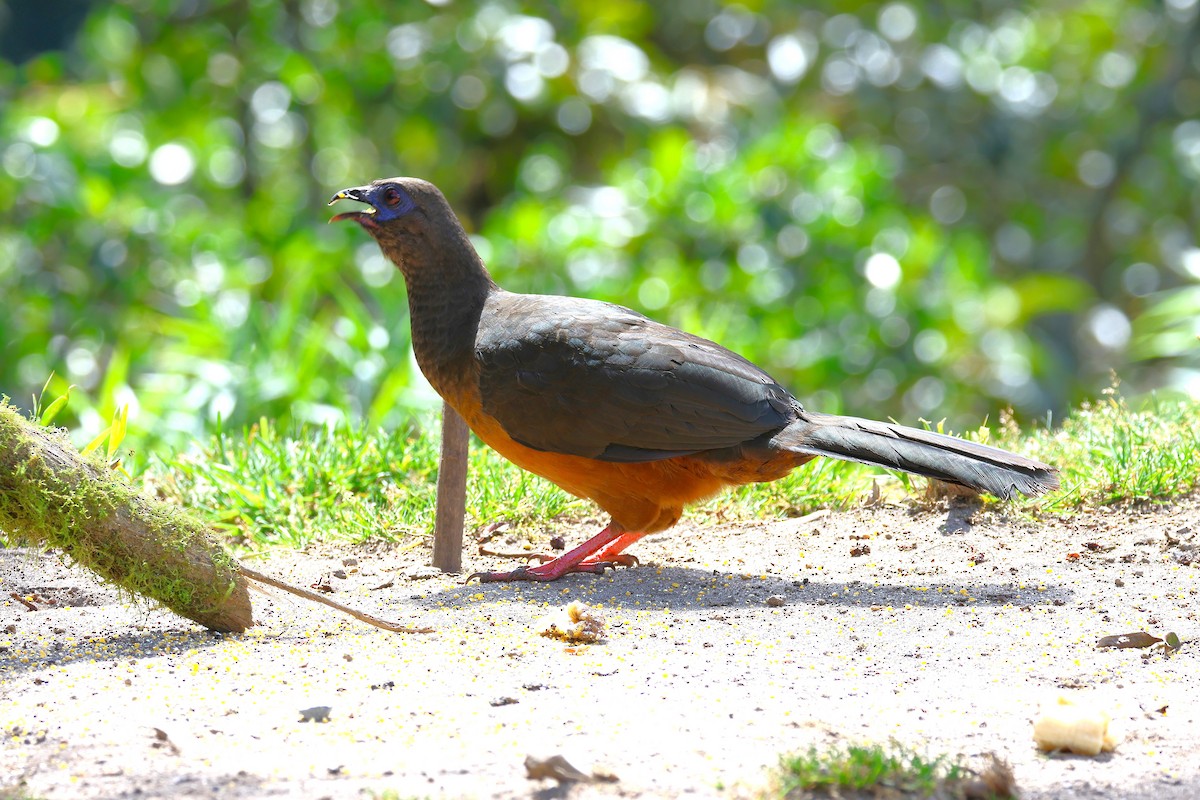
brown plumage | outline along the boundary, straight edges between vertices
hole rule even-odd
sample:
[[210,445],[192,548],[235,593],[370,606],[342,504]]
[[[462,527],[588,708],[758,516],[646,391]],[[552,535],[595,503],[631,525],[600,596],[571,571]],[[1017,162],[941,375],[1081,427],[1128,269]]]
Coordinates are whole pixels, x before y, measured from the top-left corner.
[[435,389],[460,413],[480,439],[520,467],[547,478],[573,494],[593,500],[612,517],[608,527],[588,542],[541,566],[479,575],[481,580],[552,580],[571,572],[602,572],[606,567],[636,562],[622,551],[640,537],[675,525],[686,504],[714,495],[726,486],[775,480],[819,455],[912,472],[1008,498],[1017,493],[1036,495],[1058,487],[1055,471],[1045,464],[992,447],[909,427],[807,411],[790,393],[754,364],[717,344],[664,325],[617,305],[576,298],[517,294],[503,291],[492,279],[439,189],[419,179],[393,178],[339,192],[331,201],[353,199],[371,207],[334,216],[359,222],[402,273],[407,284],[414,352],[419,366]]

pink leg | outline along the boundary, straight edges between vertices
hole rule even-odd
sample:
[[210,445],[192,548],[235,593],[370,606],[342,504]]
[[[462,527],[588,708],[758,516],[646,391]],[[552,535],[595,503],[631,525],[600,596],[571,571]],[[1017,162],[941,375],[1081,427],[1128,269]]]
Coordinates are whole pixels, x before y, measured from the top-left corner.
[[623,553],[624,549],[640,540],[645,534],[638,532],[630,532],[626,531],[607,545],[595,555],[595,560],[616,563],[626,566],[635,566],[638,562],[636,557]]
[[[534,567],[522,566],[509,572],[486,572],[476,573],[468,577],[466,583],[477,577],[480,582],[531,581],[547,582],[556,580],[566,574],[577,573],[603,574],[606,569],[620,564],[627,566],[637,562],[631,556],[620,556],[620,550],[637,540],[639,535],[622,531],[617,525],[611,523],[603,531],[577,547],[552,560]],[[595,556],[602,551],[607,556],[616,556],[611,560]]]

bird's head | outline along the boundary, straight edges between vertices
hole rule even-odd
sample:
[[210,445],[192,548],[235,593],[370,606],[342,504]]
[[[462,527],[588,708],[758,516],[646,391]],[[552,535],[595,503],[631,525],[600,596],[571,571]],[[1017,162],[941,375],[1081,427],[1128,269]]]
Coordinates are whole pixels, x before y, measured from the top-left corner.
[[376,240],[385,256],[401,269],[410,288],[410,298],[414,282],[436,281],[448,285],[465,282],[483,287],[482,291],[495,287],[468,236],[443,195],[432,183],[416,178],[397,177],[377,180],[368,185],[344,189],[335,194],[328,204],[343,200],[353,200],[368,205],[365,209],[338,213],[330,221],[354,220]]
[[398,177],[377,180],[368,185],[344,189],[336,193],[328,204],[347,199],[367,204],[367,209],[343,212],[334,216],[330,221],[352,220],[356,222],[375,238],[416,233],[428,222],[431,202],[443,206],[445,202],[438,190],[433,185],[419,179]]

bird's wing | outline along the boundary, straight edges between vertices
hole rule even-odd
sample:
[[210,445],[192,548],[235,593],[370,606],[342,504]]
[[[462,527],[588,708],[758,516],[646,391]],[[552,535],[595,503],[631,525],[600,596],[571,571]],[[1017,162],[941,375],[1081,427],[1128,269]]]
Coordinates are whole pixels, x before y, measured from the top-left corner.
[[655,322],[620,306],[574,298],[496,293],[489,299],[479,325],[475,349],[483,411],[496,419],[511,438],[534,449],[624,462],[647,461],[739,445],[787,425],[799,409],[799,403],[767,374],[747,360],[711,342]]

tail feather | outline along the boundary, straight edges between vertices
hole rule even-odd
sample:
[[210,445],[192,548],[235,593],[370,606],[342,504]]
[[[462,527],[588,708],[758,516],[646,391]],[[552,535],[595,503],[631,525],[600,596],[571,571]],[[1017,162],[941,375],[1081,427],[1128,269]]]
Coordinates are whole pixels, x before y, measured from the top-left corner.
[[1034,497],[1057,488],[1059,483],[1055,469],[1045,464],[1001,449],[925,430],[851,417],[805,412],[801,418],[793,422],[773,437],[772,446],[800,453],[830,457],[890,468],[965,486],[1008,500],[1017,492]]

